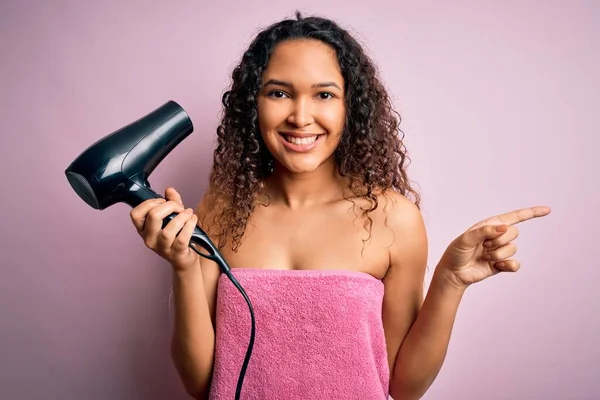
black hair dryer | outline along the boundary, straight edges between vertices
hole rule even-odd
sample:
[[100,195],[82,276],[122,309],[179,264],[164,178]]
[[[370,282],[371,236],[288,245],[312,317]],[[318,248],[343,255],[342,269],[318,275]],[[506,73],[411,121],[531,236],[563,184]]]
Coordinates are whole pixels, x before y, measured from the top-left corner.
[[[67,179],[73,189],[87,204],[96,209],[101,210],[119,202],[135,207],[145,200],[163,197],[152,190],[148,181],[149,176],[166,155],[193,131],[193,125],[187,113],[174,101],[170,101],[134,122],[97,141],[80,154],[65,171]],[[251,333],[247,352],[239,376],[235,399],[239,399],[247,367],[251,356],[255,338],[255,320],[254,313],[250,300],[223,257],[204,231],[197,225],[190,241],[190,247],[200,255],[217,263],[222,271],[238,289],[248,304],[251,318]],[[178,214],[174,213],[164,219],[163,227]],[[209,254],[201,252],[191,244],[195,243],[207,250]]]
[[[183,140],[193,132],[193,125],[188,115],[180,105],[173,101],[168,102],[139,119],[99,140],[82,152],[69,166],[65,172],[68,182],[81,199],[94,209],[102,210],[114,204],[122,202],[135,207],[145,200],[162,197],[151,189],[148,178],[159,163]],[[204,257],[217,262],[223,272],[229,272],[229,267],[212,242],[201,228],[197,226],[190,241],[201,246],[210,254],[198,253]],[[164,219],[163,227],[178,214],[174,213]]]

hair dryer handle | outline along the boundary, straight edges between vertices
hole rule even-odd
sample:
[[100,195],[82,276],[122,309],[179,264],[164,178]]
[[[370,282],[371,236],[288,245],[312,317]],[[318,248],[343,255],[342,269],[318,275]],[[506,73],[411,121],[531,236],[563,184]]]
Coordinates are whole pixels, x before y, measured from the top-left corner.
[[[196,224],[190,242],[190,248],[192,243],[199,245],[210,253],[209,254],[205,254],[199,251],[196,251],[199,255],[215,262],[218,264],[222,272],[228,272],[230,268],[219,252],[217,248],[204,231]],[[177,213],[172,213],[163,220],[162,228],[164,229],[169,222],[179,214]]]
[[[201,256],[211,260],[218,264],[222,272],[227,272],[231,270],[227,263],[221,255],[217,248],[204,231],[197,225],[195,226],[190,242],[190,247],[195,248],[191,245],[193,243],[198,245],[205,249],[210,254],[204,254],[197,249],[193,249]],[[148,183],[141,185],[134,181],[132,183],[124,197],[124,201],[132,207],[135,207],[144,201],[152,199],[160,199],[165,197],[160,195],[150,188]],[[162,227],[163,228],[175,217],[179,214],[177,213],[172,213],[163,220]]]

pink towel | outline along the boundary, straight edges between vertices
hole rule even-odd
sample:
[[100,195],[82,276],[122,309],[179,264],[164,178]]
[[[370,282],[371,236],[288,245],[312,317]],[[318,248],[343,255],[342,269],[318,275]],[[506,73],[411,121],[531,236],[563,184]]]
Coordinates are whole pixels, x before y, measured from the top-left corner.
[[[256,326],[255,343],[242,388],[241,399],[284,400],[339,399],[388,400],[389,371],[385,338],[382,323],[383,282],[365,273],[337,270],[269,270],[236,268],[233,272],[251,300],[255,312]],[[222,275],[219,281],[217,305],[215,364],[210,396],[214,400],[233,400],[240,371],[246,352],[250,335],[250,316],[247,304],[239,292],[226,276]]]

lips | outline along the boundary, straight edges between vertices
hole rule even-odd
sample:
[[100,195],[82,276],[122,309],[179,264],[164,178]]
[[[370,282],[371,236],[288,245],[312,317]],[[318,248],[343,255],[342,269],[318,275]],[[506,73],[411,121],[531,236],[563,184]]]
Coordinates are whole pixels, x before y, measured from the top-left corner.
[[305,152],[310,150],[314,148],[325,134],[317,133],[310,133],[300,134],[284,132],[280,132],[280,136],[285,147],[290,150],[296,152]]

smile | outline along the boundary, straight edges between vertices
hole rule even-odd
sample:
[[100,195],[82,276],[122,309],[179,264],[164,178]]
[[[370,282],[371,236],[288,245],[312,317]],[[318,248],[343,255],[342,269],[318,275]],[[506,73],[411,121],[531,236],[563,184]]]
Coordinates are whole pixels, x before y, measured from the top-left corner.
[[318,135],[316,135],[308,137],[301,137],[303,138],[296,137],[289,135],[284,135],[285,140],[291,143],[299,145],[306,145],[314,143],[317,139]]
[[306,152],[312,150],[321,140],[326,134],[316,134],[309,136],[303,136],[301,137],[281,132],[280,135],[283,144],[286,149],[296,152]]

